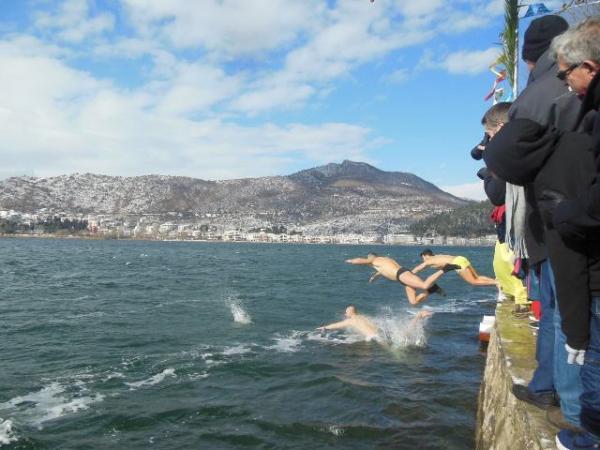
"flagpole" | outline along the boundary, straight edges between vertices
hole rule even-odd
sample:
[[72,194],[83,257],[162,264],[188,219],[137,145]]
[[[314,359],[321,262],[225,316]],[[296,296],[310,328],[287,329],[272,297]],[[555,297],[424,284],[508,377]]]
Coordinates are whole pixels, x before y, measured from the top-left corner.
[[517,15],[516,25],[515,38],[516,42],[515,46],[516,50],[515,49],[514,73],[514,77],[512,91],[513,89],[513,97],[512,101],[516,100],[518,93],[518,77],[519,55],[519,20]]

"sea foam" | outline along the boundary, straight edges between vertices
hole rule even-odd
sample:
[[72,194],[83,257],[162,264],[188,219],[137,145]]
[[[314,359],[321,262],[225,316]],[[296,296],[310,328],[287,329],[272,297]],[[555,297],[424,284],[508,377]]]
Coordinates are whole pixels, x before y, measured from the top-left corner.
[[91,404],[102,401],[105,397],[100,394],[88,394],[88,390],[82,382],[78,382],[71,386],[66,386],[57,382],[54,382],[38,391],[27,394],[23,396],[17,396],[7,402],[0,405],[0,410],[4,410],[11,411],[11,414],[17,418],[21,418],[28,423],[41,428],[43,423],[63,416],[72,413],[88,409]]
[[130,386],[130,390],[134,390],[140,387],[149,386],[155,385],[161,382],[168,377],[176,377],[175,370],[174,368],[167,368],[160,373],[153,376],[147,379],[135,382],[125,382],[126,385]]
[[0,417],[0,445],[10,444],[10,443],[18,440],[18,437],[14,433],[12,429],[13,424],[11,420],[4,420]]

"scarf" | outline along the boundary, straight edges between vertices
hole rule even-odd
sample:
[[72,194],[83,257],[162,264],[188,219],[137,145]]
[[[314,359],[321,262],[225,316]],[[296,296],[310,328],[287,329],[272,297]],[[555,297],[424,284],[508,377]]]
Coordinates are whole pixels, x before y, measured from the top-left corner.
[[528,258],[525,240],[526,203],[524,189],[523,187],[514,185],[506,182],[506,228],[505,241],[510,249],[512,250],[517,258]]

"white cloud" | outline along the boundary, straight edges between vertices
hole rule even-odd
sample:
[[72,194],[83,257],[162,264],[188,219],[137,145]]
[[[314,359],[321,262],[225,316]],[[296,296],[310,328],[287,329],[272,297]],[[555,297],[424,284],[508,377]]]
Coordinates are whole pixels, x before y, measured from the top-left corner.
[[[67,0],[52,6],[51,12],[34,13],[33,31],[39,38],[23,34],[0,37],[0,132],[1,140],[0,166],[15,168],[10,172],[46,175],[77,171],[89,171],[128,175],[156,172],[214,178],[285,173],[291,162],[306,161],[306,165],[344,159],[368,159],[368,152],[383,141],[368,128],[347,123],[329,122],[310,126],[300,123],[277,124],[261,122],[257,115],[284,109],[299,108],[314,100],[322,101],[335,87],[335,81],[353,76],[353,71],[362,65],[379,62],[392,52],[421,43],[439,34],[481,26],[471,13],[473,9],[457,8],[439,0],[404,1],[398,0],[339,0],[331,4],[318,0],[206,0],[198,3],[185,0],[122,0],[118,28],[116,18],[93,0]],[[122,61],[135,62],[136,74],[105,75]],[[76,60],[79,67],[107,65],[102,78],[73,65]],[[387,77],[386,81],[401,82],[409,73],[400,68]],[[453,53],[437,65],[456,72]],[[484,8],[486,0],[460,0],[459,4]],[[478,57],[474,55],[467,59],[467,73],[475,73]],[[454,31],[446,28],[450,15],[456,23]]]
[[301,33],[312,26],[312,18],[323,8],[320,3],[314,0],[204,0],[200,2],[191,2],[187,0],[179,0],[151,2],[144,0],[123,0],[133,21],[142,33],[157,31],[177,47],[184,48],[202,47],[228,57],[255,55],[264,51],[276,49],[292,41]]
[[[442,61],[435,62],[429,61],[428,65],[444,69],[449,73],[457,75],[459,74],[474,75],[487,71],[489,66],[495,62],[500,53],[499,47],[491,47],[485,50],[468,51],[464,50],[448,54]],[[424,62],[427,66],[427,58],[431,58],[430,54],[425,56]]]
[[97,14],[92,16],[88,0],[66,0],[59,6],[57,13],[49,13],[43,12],[36,14],[35,26],[41,29],[51,31],[60,39],[71,42],[80,42],[91,36],[96,36],[113,29],[115,20],[112,14],[108,13]]
[[442,186],[439,188],[458,197],[463,198],[474,200],[483,200],[487,199],[483,186],[483,182],[473,182],[475,183],[470,183],[455,185]]
[[89,74],[70,68],[64,63],[50,56],[16,56],[19,50],[4,43],[0,48],[0,97],[4,99],[0,112],[0,134],[3,148],[11,150],[0,152],[0,166],[12,168],[11,173],[35,173],[39,175],[51,175],[68,172],[95,172],[129,175],[149,173],[168,173],[210,178],[236,177],[286,172],[290,162],[327,162],[346,158],[365,159],[367,149],[376,142],[369,129],[345,123],[327,123],[311,126],[300,124],[277,125],[269,123],[247,126],[217,118],[194,120],[184,117],[181,113],[206,105],[227,94],[210,95],[203,91],[189,92],[189,101],[176,88],[200,77],[218,86],[224,74],[218,70],[199,66],[179,66],[174,83],[163,86],[148,85],[136,90],[121,90],[109,82],[97,80]]

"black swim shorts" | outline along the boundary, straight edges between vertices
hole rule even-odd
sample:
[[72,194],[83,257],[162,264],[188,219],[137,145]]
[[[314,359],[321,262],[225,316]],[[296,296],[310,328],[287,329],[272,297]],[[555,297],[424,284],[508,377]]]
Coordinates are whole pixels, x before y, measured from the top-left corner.
[[399,282],[404,285],[406,284],[400,280],[400,276],[405,272],[408,272],[408,270],[404,268],[400,267],[402,268],[399,268],[396,274],[396,277]]

